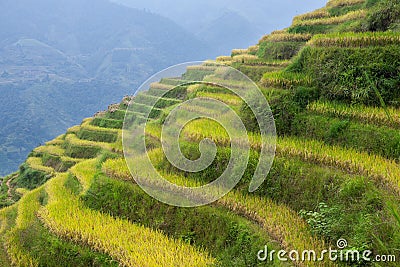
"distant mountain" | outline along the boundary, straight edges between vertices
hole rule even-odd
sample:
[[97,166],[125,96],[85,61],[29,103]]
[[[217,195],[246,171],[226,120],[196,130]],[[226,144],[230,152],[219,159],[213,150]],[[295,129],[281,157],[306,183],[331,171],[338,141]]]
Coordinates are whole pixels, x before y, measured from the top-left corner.
[[257,40],[259,37],[258,30],[244,17],[235,12],[227,12],[222,15],[216,19],[210,22],[207,26],[203,28],[196,34],[198,38],[206,42],[212,47],[213,51],[217,51],[219,54],[223,54],[232,47],[232,43],[236,43],[236,47],[247,47],[249,40]]
[[167,66],[184,61],[205,59],[209,57],[209,49],[203,42],[171,20],[145,11],[130,8],[103,0],[40,0],[36,1],[20,0],[2,0],[0,4],[0,131],[0,176],[15,171],[31,149],[63,132],[69,126],[101,109],[106,109],[106,103],[119,100],[123,95],[132,93],[135,88],[151,74]]
[[[326,0],[303,1],[289,0],[207,0],[198,1],[177,0],[111,0],[131,7],[147,10],[169,18],[174,21],[212,46],[219,42],[224,49],[223,53],[219,50],[215,51],[211,47],[211,51],[217,56],[224,54],[228,54],[233,47],[239,48],[246,47],[258,42],[259,37],[276,29],[288,27],[291,23],[293,16],[318,8],[326,4]],[[236,27],[223,22],[223,26],[215,23],[228,14],[236,16],[244,24],[242,25],[238,22],[232,22]],[[217,30],[228,25],[224,31]],[[240,34],[237,34],[237,28],[241,29]],[[205,33],[208,29],[212,31],[209,34]],[[219,31],[218,37],[214,34]],[[213,29],[214,25],[218,29]]]

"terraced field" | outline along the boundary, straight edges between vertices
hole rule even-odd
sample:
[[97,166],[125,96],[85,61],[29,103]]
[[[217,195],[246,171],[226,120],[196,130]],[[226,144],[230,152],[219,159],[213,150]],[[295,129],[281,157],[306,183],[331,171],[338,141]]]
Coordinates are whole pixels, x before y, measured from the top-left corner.
[[[262,139],[254,114],[238,95],[209,82],[216,81],[239,89],[244,81],[216,79],[225,75],[211,60],[201,65],[189,67],[181,77],[166,77],[133,97],[126,97],[119,103],[71,128],[63,135],[33,150],[18,172],[3,178],[1,188],[0,237],[3,245],[0,249],[0,266],[288,266],[383,266],[373,262],[340,260],[306,261],[296,260],[280,261],[276,258],[260,262],[256,255],[266,246],[269,251],[315,250],[317,255],[330,248],[335,248],[338,239],[346,239],[349,249],[370,250],[375,254],[397,255],[400,244],[400,134],[400,119],[398,81],[400,35],[396,32],[350,32],[366,21],[378,1],[350,0],[332,0],[322,9],[296,17],[290,27],[264,36],[258,44],[247,49],[234,49],[231,56],[218,57],[217,62],[240,70],[257,84],[268,101],[274,115],[277,134],[276,156],[271,169],[263,184],[252,194],[247,189],[257,167],[262,149]],[[183,127],[179,138],[181,152],[193,161],[200,157],[199,144],[206,137],[216,144],[215,160],[204,170],[197,172],[184,172],[170,162],[162,149],[162,127],[171,111],[186,101],[197,98],[214,99],[224,103],[237,113],[247,129],[251,152],[242,179],[232,191],[213,204],[194,208],[182,208],[166,205],[152,198],[141,189],[130,172],[124,157],[123,140],[124,120],[136,125],[146,124],[145,142],[149,157],[156,170],[171,182],[188,187],[205,185],[217,179],[227,166],[232,153],[231,140],[226,130],[218,123],[209,119],[195,119]],[[213,112],[213,106],[192,107],[186,109],[206,115]],[[135,164],[140,167],[147,158],[137,156]],[[147,175],[148,170],[139,168],[137,175]],[[384,266],[399,266],[397,262],[386,262]]]

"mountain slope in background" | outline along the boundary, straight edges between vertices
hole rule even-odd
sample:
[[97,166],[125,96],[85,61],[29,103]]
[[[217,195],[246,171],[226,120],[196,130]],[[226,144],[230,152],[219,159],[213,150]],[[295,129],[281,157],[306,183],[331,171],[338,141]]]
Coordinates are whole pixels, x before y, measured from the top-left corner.
[[[215,57],[224,54],[228,54],[233,47],[246,47],[257,42],[259,37],[278,28],[283,28],[288,26],[295,15],[317,8],[324,5],[326,1],[322,0],[303,2],[292,0],[271,0],[267,1],[259,0],[246,1],[242,0],[210,0],[198,1],[176,0],[111,0],[135,8],[146,9],[169,18],[188,30],[210,45],[216,47],[217,51],[213,51]],[[227,24],[219,25],[215,23],[222,21],[227,15],[232,17],[235,16],[240,20],[224,28]]]
[[45,0],[33,1],[21,0],[11,1],[0,1],[0,90],[1,97],[0,115],[0,176],[15,171],[31,149],[63,132],[69,126],[105,107],[111,101],[116,101],[126,94],[131,94],[135,88],[151,74],[167,66],[184,61],[204,59],[208,57],[208,47],[190,33],[170,20],[157,15],[119,5],[103,0],[89,0],[55,1]]

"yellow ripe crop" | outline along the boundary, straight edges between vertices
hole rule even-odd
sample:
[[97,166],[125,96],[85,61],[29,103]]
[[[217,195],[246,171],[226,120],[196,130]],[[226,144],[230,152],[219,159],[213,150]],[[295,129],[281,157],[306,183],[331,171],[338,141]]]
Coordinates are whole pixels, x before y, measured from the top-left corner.
[[325,9],[316,9],[318,10],[294,17],[293,21],[301,21],[308,20],[325,18],[330,16],[329,12]]
[[[238,215],[243,216],[256,223],[266,230],[269,236],[278,241],[281,246],[288,251],[295,249],[299,251],[313,248],[318,254],[328,247],[323,240],[313,236],[306,222],[294,211],[284,205],[275,203],[271,200],[267,198],[247,196],[235,191],[232,191],[215,203],[229,209]],[[182,176],[167,174],[162,172],[162,176],[173,184],[189,187],[201,186],[195,181]],[[161,149],[155,149],[149,152],[149,156],[156,165],[163,158]],[[332,262],[325,261],[323,262],[309,262],[307,266],[337,266]],[[136,158],[135,164],[140,170],[141,162],[146,156]],[[123,167],[124,170],[128,173],[127,167]],[[122,164],[125,162],[119,162]]]
[[99,147],[103,149],[111,151],[113,147],[112,144],[101,142],[97,142],[79,139],[75,134],[68,134],[65,138],[65,139],[68,143],[80,146],[86,146]]
[[93,118],[88,118],[83,121],[80,128],[92,131],[102,132],[115,133],[119,133],[122,131],[120,130],[108,128],[105,128],[91,125]]
[[65,150],[61,147],[56,145],[47,145],[45,146],[41,146],[34,149],[34,152],[41,153],[47,153],[51,155],[57,156],[61,156],[65,154]]
[[356,105],[350,106],[346,104],[337,103],[329,102],[318,101],[312,103],[308,105],[308,110],[317,113],[321,114],[325,114],[345,118],[350,118],[367,123],[383,126],[398,128],[400,128],[400,110],[392,107],[388,107],[387,110],[388,114],[383,108],[369,107],[371,106]]
[[286,89],[291,89],[297,86],[311,86],[312,84],[312,80],[309,76],[305,75],[302,73],[296,73],[277,71],[279,72],[271,72],[265,73],[261,81],[261,84],[265,87],[272,87]]
[[286,33],[273,34],[264,36],[261,40],[260,42],[305,42],[309,41],[312,37],[312,35],[310,34],[294,34],[288,33],[284,32]]
[[[389,160],[377,155],[373,155],[363,152],[337,146],[328,145],[320,141],[300,139],[295,137],[283,137],[278,139],[277,146],[277,153],[285,155],[301,157],[303,160],[325,165],[336,167],[348,172],[361,174],[373,178],[378,183],[384,183],[388,182],[394,190],[398,193],[400,192],[400,169],[397,163],[393,160]],[[187,139],[197,142],[205,138],[210,138],[219,145],[224,145],[229,144],[230,140],[228,135],[220,130],[218,124],[212,125],[204,120],[197,120],[196,123],[191,123],[184,128],[183,134]],[[254,149],[260,148],[260,136],[249,135],[250,146]]]
[[83,193],[87,191],[92,183],[96,173],[97,161],[99,160],[95,159],[89,159],[91,160],[86,160],[74,166],[70,169],[71,174],[73,174],[79,181],[83,188]]
[[108,176],[119,180],[128,181],[132,181],[133,179],[130,173],[127,165],[125,159],[121,158],[119,159],[110,159],[103,163],[102,167],[102,171]]
[[36,215],[40,207],[39,197],[43,193],[44,189],[43,186],[24,195],[19,202],[17,206],[17,210],[18,214],[16,220],[15,225],[6,235],[5,246],[12,263],[17,266],[39,266],[37,260],[33,258],[27,253],[25,248],[21,247],[20,237],[19,231],[29,228],[33,222],[37,219]]
[[[305,221],[299,217],[297,213],[284,205],[275,203],[271,200],[267,198],[248,196],[233,191],[217,202],[230,209],[236,213],[246,217],[256,222],[268,232],[271,237],[280,242],[281,246],[288,251],[295,249],[298,251],[303,251],[312,248],[319,254],[328,247],[323,240],[312,235],[310,231],[309,227]],[[338,266],[334,262],[326,260],[322,262],[307,262],[307,266]]]
[[231,53],[232,56],[240,55],[244,54],[248,54],[248,49],[233,49]]
[[50,167],[44,166],[42,162],[42,159],[38,157],[29,157],[26,161],[27,165],[31,168],[40,171],[45,172],[49,174],[53,174],[54,173],[54,169]]
[[168,90],[175,88],[173,87],[175,86],[159,83],[153,83],[150,85],[150,89]]
[[329,0],[326,6],[331,8],[334,7],[338,7],[349,6],[359,4],[365,3],[365,0]]
[[64,142],[63,137],[64,139],[64,134],[63,134],[48,142],[46,142],[46,145],[62,145]]
[[337,16],[331,17],[312,19],[302,20],[297,20],[293,21],[293,26],[301,26],[322,25],[335,25],[343,23],[349,21],[358,19],[365,18],[367,14],[367,11],[363,10],[356,10],[358,11],[353,11],[341,16]]
[[60,175],[46,184],[46,190],[49,196],[49,202],[45,207],[40,209],[39,214],[41,219],[50,230],[62,237],[75,241],[88,244],[94,249],[108,254],[125,266],[141,266],[145,267],[162,266],[209,266],[216,261],[204,252],[198,251],[193,247],[180,241],[171,239],[160,232],[154,230],[130,223],[129,221],[113,217],[84,207],[77,196],[67,190],[64,185],[67,175]]
[[305,160],[339,168],[348,172],[361,174],[375,179],[377,183],[381,183],[386,184],[388,181],[390,185],[399,195],[400,189],[400,170],[399,166],[395,161],[386,159],[377,155],[371,155],[365,152],[360,152],[353,149],[349,149],[336,146],[327,145],[321,141],[311,140],[304,140],[293,137],[289,138],[285,137],[278,140],[277,153],[293,156],[299,156]]
[[215,99],[225,103],[229,105],[241,105],[243,102],[238,96],[231,94],[218,93],[204,92],[200,92],[196,93],[197,98],[198,97],[205,97]]
[[319,47],[328,47],[332,46],[339,47],[362,47],[377,46],[400,45],[400,34],[393,32],[367,32],[365,33],[339,33],[319,35],[314,36],[308,43],[309,45]]

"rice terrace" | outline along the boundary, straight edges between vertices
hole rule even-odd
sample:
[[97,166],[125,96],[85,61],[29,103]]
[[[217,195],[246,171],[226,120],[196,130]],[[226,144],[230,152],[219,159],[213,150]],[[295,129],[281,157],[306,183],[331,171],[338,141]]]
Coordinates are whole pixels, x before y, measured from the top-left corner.
[[[291,26],[260,37],[260,42],[246,49],[234,49],[231,54],[186,67],[181,74],[149,82],[147,87],[100,112],[47,143],[34,149],[18,171],[2,178],[0,194],[0,266],[305,266],[400,266],[400,0],[329,0],[323,8],[295,17]],[[231,182],[223,183],[200,194],[193,190],[182,191],[178,188],[203,188],[224,175],[232,181],[235,173],[241,174],[230,190],[225,190]],[[166,150],[174,148],[165,138],[169,132],[164,129],[174,118],[179,131],[174,152],[169,156]],[[248,101],[240,94],[249,83],[260,89],[260,94]],[[179,166],[184,160],[178,157],[178,152],[184,156],[188,166],[203,167],[196,171],[187,171]],[[205,147],[213,148],[212,160],[203,166],[200,159],[207,157]],[[125,132],[128,125],[142,128],[143,136]],[[233,118],[240,121],[246,134],[245,138],[231,138],[241,129]],[[136,141],[144,146],[133,153],[128,147]],[[230,159],[247,146],[244,159]],[[211,194],[223,189],[224,194],[206,203]],[[197,99],[207,99],[220,104],[194,104]],[[251,106],[265,99],[267,105]],[[231,74],[241,73],[252,81]],[[156,174],[165,179],[162,183],[155,178]],[[223,174],[230,166],[232,174]],[[183,201],[182,206],[169,204]],[[193,120],[190,114],[201,114]],[[261,173],[260,181],[253,178]],[[265,132],[260,125],[269,126]],[[224,122],[234,125],[225,128]],[[174,115],[179,108],[183,113]]]

